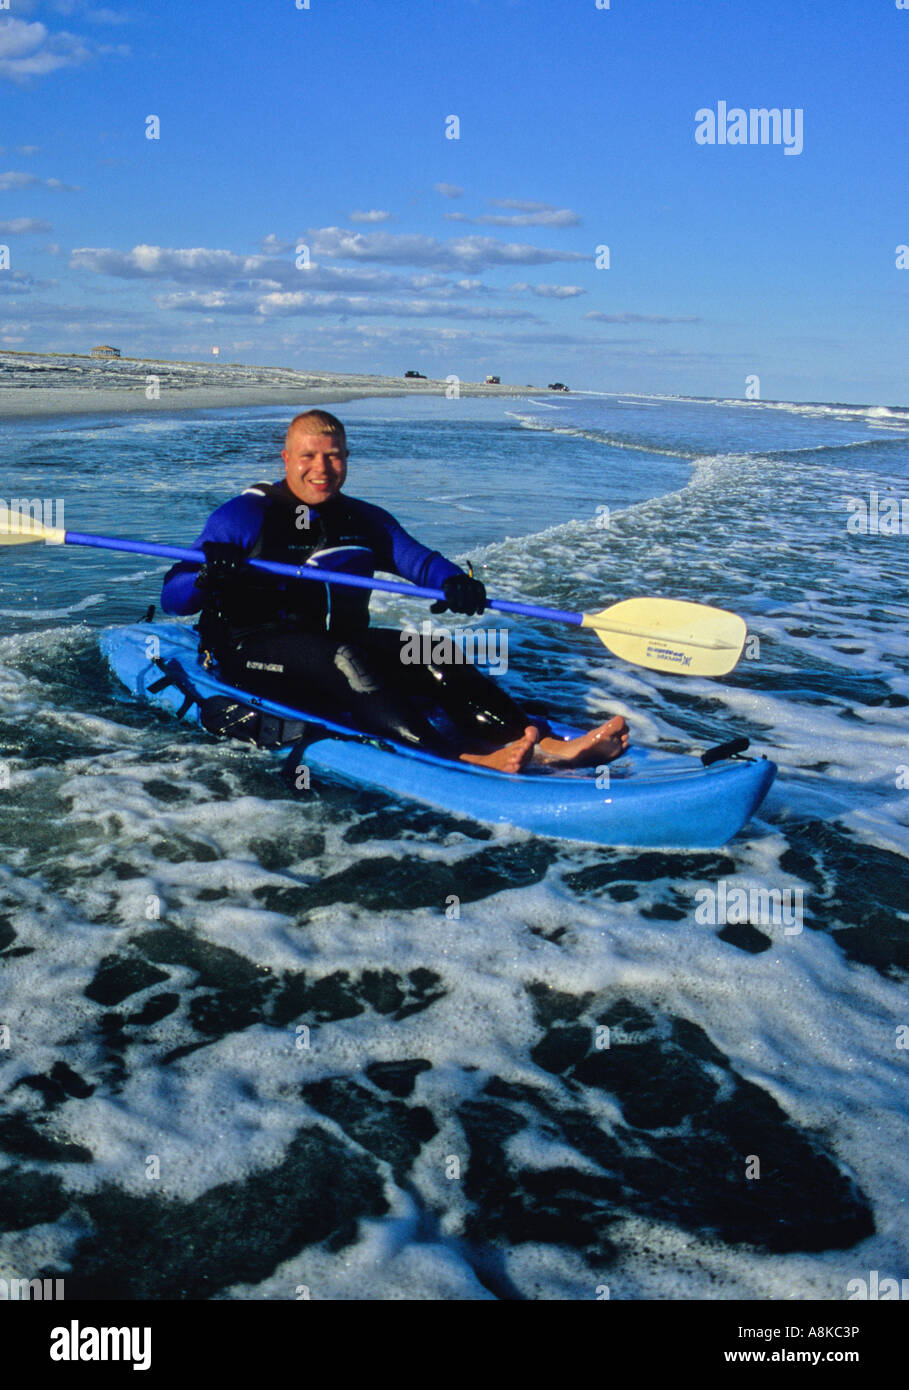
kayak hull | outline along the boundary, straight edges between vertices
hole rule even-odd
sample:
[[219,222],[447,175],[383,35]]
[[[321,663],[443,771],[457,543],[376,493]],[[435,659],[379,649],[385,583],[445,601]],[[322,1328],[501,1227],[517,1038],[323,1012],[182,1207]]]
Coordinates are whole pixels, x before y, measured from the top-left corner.
[[[617,847],[711,848],[725,843],[745,825],[763,801],[777,771],[768,760],[729,759],[704,767],[699,758],[637,747],[608,768],[608,783],[591,768],[560,773],[547,769],[513,775],[437,757],[396,744],[330,735],[308,739],[301,757],[313,777],[320,776],[422,802],[475,820],[512,825],[540,835]],[[133,695],[176,715],[186,703],[185,693],[171,684],[151,692],[150,688],[162,679],[160,662],[177,660],[200,699],[241,694],[198,664],[196,635],[188,624],[144,623],[104,630],[99,644],[112,670]],[[242,692],[242,700],[265,713],[319,724],[319,720],[300,710]],[[199,705],[193,704],[183,717],[199,723]],[[553,724],[555,733],[568,736],[579,731]]]

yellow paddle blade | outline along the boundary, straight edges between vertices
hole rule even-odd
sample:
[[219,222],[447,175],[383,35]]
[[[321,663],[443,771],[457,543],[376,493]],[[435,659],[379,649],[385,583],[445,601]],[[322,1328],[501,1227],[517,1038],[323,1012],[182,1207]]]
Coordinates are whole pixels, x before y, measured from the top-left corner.
[[4,503],[0,503],[0,545],[21,544],[44,542],[63,544],[66,534],[64,529],[45,526],[30,513],[10,509]]
[[601,612],[583,615],[583,626],[593,628],[610,651],[628,662],[656,670],[699,676],[721,676],[731,671],[739,660],[747,632],[745,621],[736,614],[708,606],[679,600],[641,598],[622,601]]

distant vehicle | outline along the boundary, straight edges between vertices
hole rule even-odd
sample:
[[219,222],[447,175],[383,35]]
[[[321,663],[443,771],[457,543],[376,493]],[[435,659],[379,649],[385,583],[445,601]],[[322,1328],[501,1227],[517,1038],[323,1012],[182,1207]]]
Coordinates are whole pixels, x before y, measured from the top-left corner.
[[414,370],[407,370],[404,374],[405,378],[416,379],[426,379],[426,375]]
[[485,379],[485,384],[501,384],[501,380],[499,376],[493,375],[487,375]]
[[555,391],[568,392],[569,388],[564,384],[560,382],[550,383],[548,389]]

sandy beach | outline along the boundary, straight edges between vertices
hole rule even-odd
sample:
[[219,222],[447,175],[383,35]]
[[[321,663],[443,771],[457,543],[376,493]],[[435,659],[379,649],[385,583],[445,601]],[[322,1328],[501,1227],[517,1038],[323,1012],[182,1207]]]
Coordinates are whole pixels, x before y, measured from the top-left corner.
[[[411,395],[444,395],[450,384],[443,380],[333,373],[319,373],[227,363],[183,362],[124,358],[102,361],[88,356],[0,352],[0,419],[136,412],[159,413],[265,405],[286,406],[290,409],[369,397]],[[526,394],[527,386],[458,382],[458,391],[465,396],[514,396]]]

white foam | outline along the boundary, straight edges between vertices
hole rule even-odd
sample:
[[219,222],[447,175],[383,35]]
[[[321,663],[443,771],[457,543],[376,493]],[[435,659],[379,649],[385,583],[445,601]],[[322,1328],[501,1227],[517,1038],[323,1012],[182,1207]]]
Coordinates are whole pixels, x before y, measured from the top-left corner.
[[[613,1298],[843,1298],[846,1281],[870,1268],[902,1272],[909,1205],[904,1064],[893,1031],[905,1018],[903,987],[850,958],[829,933],[848,909],[837,894],[836,863],[817,859],[826,895],[784,867],[793,842],[805,853],[830,822],[851,848],[909,856],[909,794],[896,785],[897,766],[909,764],[906,707],[874,702],[909,694],[907,555],[902,538],[847,537],[843,497],[878,486],[906,490],[896,433],[904,418],[880,408],[691,401],[672,406],[682,423],[699,406],[745,409],[766,454],[694,448],[690,480],[661,495],[613,509],[606,532],[591,518],[545,527],[542,507],[528,536],[510,540],[508,506],[493,514],[496,539],[480,550],[462,541],[492,591],[587,610],[634,593],[670,594],[737,608],[762,644],[728,682],[672,678],[614,661],[592,634],[489,616],[510,631],[509,689],[576,715],[624,712],[637,739],[698,748],[744,729],[781,770],[759,820],[727,850],[729,880],[770,892],[786,884],[804,892],[807,925],[797,936],[769,927],[770,949],[749,956],[694,919],[696,889],[715,884],[689,855],[668,855],[657,879],[641,875],[638,857],[563,845],[542,882],[515,889],[504,873],[451,921],[445,900],[405,910],[389,895],[381,911],[357,897],[310,906],[308,888],[359,864],[374,887],[389,857],[410,868],[417,883],[440,865],[469,880],[474,854],[502,850],[518,865],[536,842],[507,828],[478,843],[452,822],[413,833],[388,814],[381,838],[356,840],[376,803],[324,787],[291,799],[272,759],[110,700],[86,625],[0,640],[0,717],[9,746],[0,894],[25,955],[3,959],[1,1016],[12,1025],[13,1047],[0,1053],[0,1088],[14,1113],[39,1114],[36,1093],[14,1083],[63,1060],[99,1089],[56,1110],[53,1131],[90,1148],[94,1162],[58,1166],[68,1190],[93,1193],[103,1181],[146,1196],[145,1156],[162,1157],[161,1193],[184,1201],[278,1163],[301,1123],[343,1133],[299,1096],[304,1080],[363,1077],[371,1062],[427,1059],[409,1103],[429,1106],[439,1128],[412,1170],[413,1197],[380,1165],[391,1214],[362,1223],[354,1243],[337,1252],[306,1249],[257,1285],[236,1285],[222,1297],[287,1299],[304,1283],[314,1298],[487,1298],[462,1240],[471,1208],[462,1183],[446,1177],[446,1156],[469,1158],[456,1110],[492,1077],[537,1088],[555,1106],[566,1103],[561,1083],[530,1058],[541,1033],[526,989],[533,982],[684,1018],[703,1029],[740,1075],[773,1094],[795,1124],[816,1135],[871,1199],[877,1233],[854,1250],[768,1255],[632,1214],[609,1226],[619,1258],[601,1271],[565,1245],[515,1245],[505,1251],[505,1272],[528,1297],[588,1299],[606,1282]],[[146,916],[149,897],[159,899],[160,923],[242,956],[264,979],[303,970],[310,982],[341,972],[433,970],[445,997],[397,1022],[371,1009],[332,1023],[311,1019],[311,1048],[301,1055],[291,1026],[237,1029],[165,1067],[167,1051],[201,1040],[187,1019],[195,972],[165,964],[170,979],[114,1007],[132,1013],[159,989],[181,993],[181,1007],[141,1032],[119,1093],[105,1087],[97,1008],[83,994],[104,959],[159,926]],[[2,1237],[0,1257],[26,1273],[73,1250],[79,1231],[62,1223]],[[592,1171],[590,1161],[538,1127],[509,1139],[506,1153],[522,1169]],[[623,902],[571,887],[566,875],[605,863],[639,895]],[[473,499],[475,478],[423,486],[427,523],[438,506]],[[583,1104],[605,1133],[625,1120],[617,1099],[591,1090]],[[379,595],[372,606],[383,621],[413,620],[411,604]],[[176,506],[197,486],[186,464],[165,479]],[[51,588],[36,594],[32,620],[52,622],[62,612]],[[611,434],[575,423],[567,436],[612,448]],[[647,914],[667,901],[691,908],[670,923]],[[104,572],[104,582],[138,582],[152,571]],[[876,451],[868,419],[895,431]],[[261,845],[283,852],[279,869],[263,868]],[[280,911],[256,895],[288,889]],[[234,463],[205,482],[216,494]],[[643,401],[658,424],[665,404]]]

